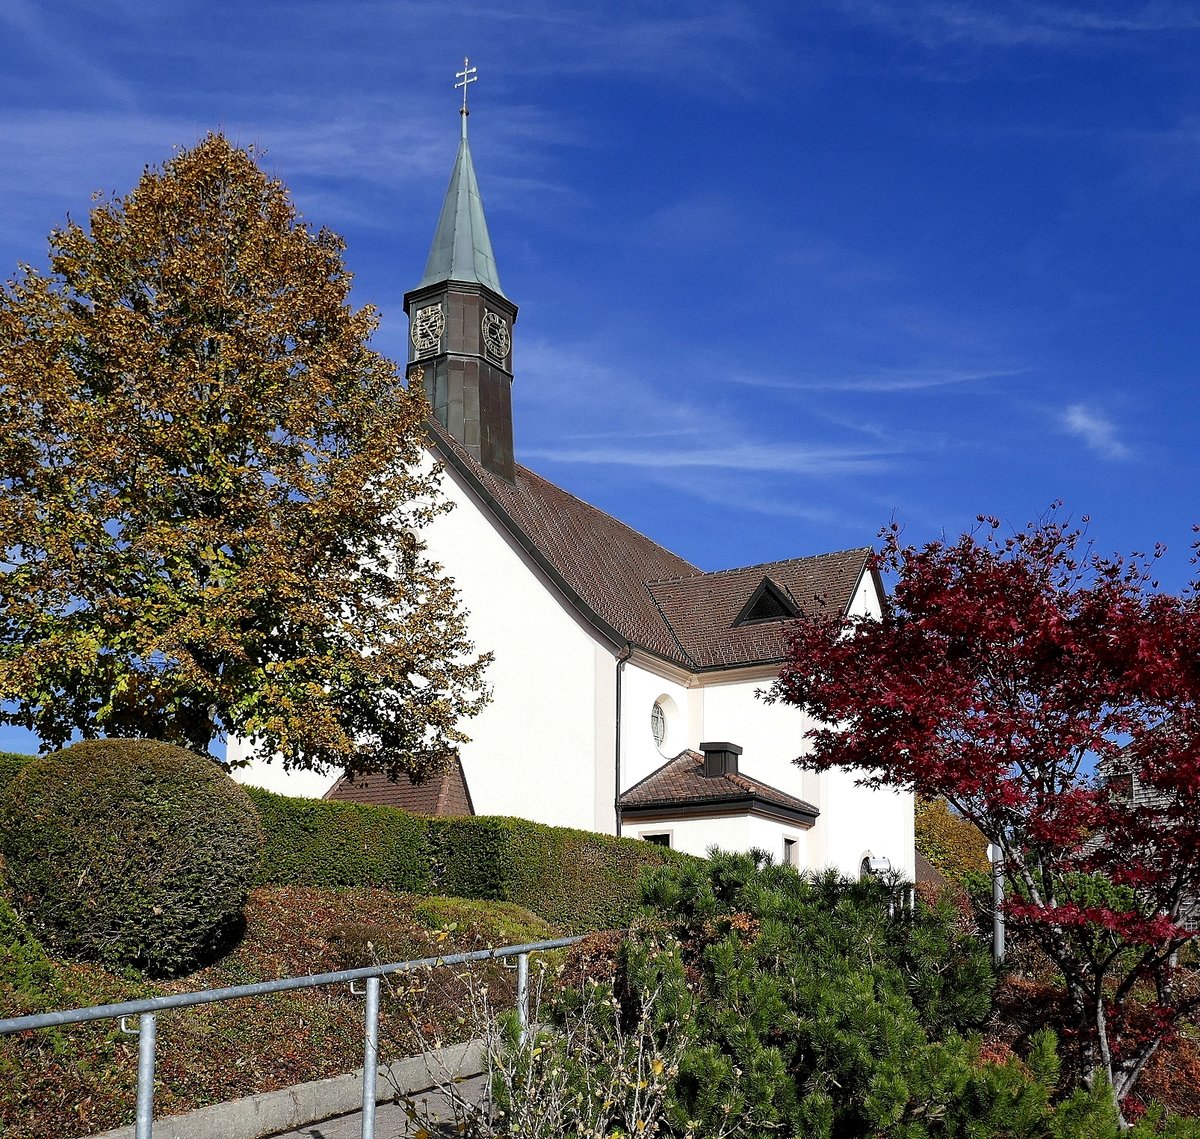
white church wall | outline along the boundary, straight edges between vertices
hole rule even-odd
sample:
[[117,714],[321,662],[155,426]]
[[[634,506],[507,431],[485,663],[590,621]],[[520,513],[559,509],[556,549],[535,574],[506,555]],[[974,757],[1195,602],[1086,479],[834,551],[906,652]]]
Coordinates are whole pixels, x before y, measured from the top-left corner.
[[789,705],[764,703],[755,692],[770,687],[772,676],[708,683],[700,691],[703,710],[702,741],[730,741],[744,748],[738,762],[741,772],[824,809],[820,799],[820,777],[814,773],[801,771],[792,761],[808,747],[803,735],[812,722],[803,712]]
[[[694,692],[677,680],[670,679],[631,659],[625,665],[622,678],[622,789],[626,790],[649,775],[685,749],[695,749],[699,741],[693,711],[697,698]],[[653,736],[651,717],[655,701],[663,703],[667,732],[661,747],[657,746]]]
[[491,516],[477,507],[449,470],[442,486],[456,508],[436,519],[425,534],[430,554],[450,572],[468,608],[468,632],[478,651],[491,651],[495,657],[486,674],[494,698],[478,717],[463,724],[472,741],[461,749],[464,771],[477,813],[513,815],[556,825],[595,829],[601,820],[612,830],[612,778],[604,789],[603,771],[611,772],[614,741],[612,712],[615,671],[611,654],[598,650],[594,637],[546,585],[529,558]]
[[[231,773],[236,781],[285,795],[304,798],[319,798],[330,789],[338,777],[338,773],[325,773],[301,770],[285,771],[278,760],[271,761],[253,760],[246,766],[233,768]],[[226,760],[229,764],[239,763],[249,755],[250,743],[239,737],[232,737],[227,741]]]
[[853,827],[830,827],[824,837],[823,861],[845,874],[857,877],[863,856],[886,857],[894,870],[910,880],[914,878],[914,802],[911,792],[888,789],[873,790],[855,785],[855,776],[851,772],[832,770],[822,775],[828,812],[840,819],[853,820]]
[[712,846],[731,851],[747,851],[753,845],[750,841],[746,815],[707,819],[676,819],[659,823],[627,823],[623,831],[626,837],[644,838],[648,835],[667,833],[671,835],[671,845],[673,849],[704,858]]
[[[612,657],[543,583],[529,559],[486,513],[477,508],[451,471],[444,473],[441,486],[455,508],[435,519],[423,533],[431,556],[452,576],[468,610],[467,628],[477,651],[495,654],[485,676],[494,700],[475,718],[461,725],[472,740],[461,748],[463,768],[477,813],[517,816],[556,825],[613,831],[614,666]],[[318,798],[333,785],[339,773],[285,772],[277,765],[257,762],[233,772],[238,781],[291,795]],[[228,755],[232,761],[245,753],[243,741],[229,740]]]
[[848,606],[847,612],[853,616],[868,616],[877,618],[882,615],[881,599],[875,586],[873,576],[869,573],[864,573],[858,585],[854,596]]
[[804,829],[751,814],[702,819],[676,819],[657,823],[635,822],[626,825],[625,836],[644,839],[650,835],[669,834],[673,849],[703,857],[714,847],[724,851],[745,852],[755,849],[766,851],[778,865],[784,861],[785,851],[784,838],[792,840],[795,844],[792,853],[798,870],[808,869],[807,833]]
[[[821,813],[805,842],[807,865],[816,871],[832,866],[845,875],[857,875],[863,854],[869,847],[875,855],[885,855],[905,876],[913,875],[913,798],[908,792],[873,791],[855,786],[853,774],[835,771],[822,773],[800,770],[792,760],[811,749],[804,733],[815,723],[806,713],[787,705],[766,705],[754,693],[769,686],[769,680],[761,679],[718,684],[710,683],[703,688],[704,740],[728,740],[743,747],[738,767],[748,775],[817,806]],[[860,599],[865,605],[874,601],[874,589]]]
[[791,852],[797,870],[815,869],[810,862],[808,844],[809,830],[752,814],[747,821],[747,849],[758,848],[769,854],[777,865],[785,862],[785,839],[791,840],[794,845]]

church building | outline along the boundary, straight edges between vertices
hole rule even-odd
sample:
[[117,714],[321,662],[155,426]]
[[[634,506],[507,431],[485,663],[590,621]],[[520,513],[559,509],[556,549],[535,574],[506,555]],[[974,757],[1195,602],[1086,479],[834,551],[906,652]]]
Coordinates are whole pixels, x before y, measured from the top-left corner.
[[467,138],[465,106],[460,145],[424,274],[404,298],[410,324],[408,382],[423,384],[433,409],[428,448],[453,507],[423,532],[431,554],[453,578],[469,612],[468,629],[477,649],[495,655],[488,672],[493,702],[465,727],[471,739],[450,771],[421,785],[361,774],[353,780],[250,764],[237,777],[285,793],[388,803],[427,813],[506,815],[648,840],[700,855],[713,845],[730,850],[761,849],[798,868],[858,874],[864,865],[914,875],[912,795],[857,787],[852,774],[803,772],[792,762],[806,747],[807,716],[791,706],[766,704],[757,693],[771,685],[785,656],[788,621],[815,608],[857,614],[878,614],[883,590],[866,547],[708,573],[523,466],[511,402],[518,307],[501,286]]

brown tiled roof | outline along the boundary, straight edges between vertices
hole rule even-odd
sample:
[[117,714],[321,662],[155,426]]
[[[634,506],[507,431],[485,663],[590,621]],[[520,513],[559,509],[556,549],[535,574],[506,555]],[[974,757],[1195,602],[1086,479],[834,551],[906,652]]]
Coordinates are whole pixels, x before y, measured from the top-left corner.
[[817,807],[739,772],[709,777],[704,775],[704,756],[688,749],[621,794],[620,802],[623,812],[660,810],[664,813],[684,807],[721,804],[728,805],[744,804],[748,810],[757,804],[780,808],[789,813],[809,816],[810,823],[820,814]]
[[866,567],[870,549],[859,549],[707,574],[626,525],[517,464],[513,484],[488,471],[434,422],[429,435],[439,454],[463,475],[507,528],[564,589],[570,600],[595,619],[615,642],[626,641],[694,671],[784,660],[786,620],[732,627],[745,604],[767,575],[791,596],[800,612],[844,612]]
[[399,808],[417,814],[447,816],[474,815],[474,809],[460,761],[456,757],[445,771],[417,784],[406,774],[393,778],[381,773],[360,773],[351,778],[344,774],[325,795],[325,799]]
[[648,589],[685,653],[700,668],[717,668],[752,662],[780,661],[785,657],[787,620],[735,625],[736,620],[748,600],[768,576],[803,614],[829,613],[839,617],[851,601],[871,554],[869,547],[648,583]]
[[920,884],[926,884],[940,889],[948,886],[948,881],[936,867],[919,851],[915,851],[915,883]]

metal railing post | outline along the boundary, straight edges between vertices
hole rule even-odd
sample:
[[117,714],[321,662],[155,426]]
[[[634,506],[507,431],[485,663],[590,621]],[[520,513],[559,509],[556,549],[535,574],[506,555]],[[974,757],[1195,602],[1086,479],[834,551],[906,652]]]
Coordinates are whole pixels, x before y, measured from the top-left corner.
[[153,1128],[156,1037],[156,1014],[149,1012],[139,1016],[138,1039],[138,1070],[135,1127],[135,1139],[152,1139]]
[[380,977],[367,978],[365,996],[365,1037],[363,1071],[362,1123],[361,1130],[362,1139],[375,1139],[376,1087],[378,1068]]
[[529,1007],[528,984],[529,962],[528,953],[520,953],[517,958],[517,977],[516,1006],[519,1028],[519,1043],[523,1047],[527,1042],[529,1023]]

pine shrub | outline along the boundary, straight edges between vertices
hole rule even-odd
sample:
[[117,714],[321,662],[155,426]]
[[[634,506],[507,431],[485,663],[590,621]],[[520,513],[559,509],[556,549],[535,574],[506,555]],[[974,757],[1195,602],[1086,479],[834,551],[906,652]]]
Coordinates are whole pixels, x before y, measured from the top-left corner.
[[170,975],[186,968],[216,949],[237,920],[257,866],[261,837],[257,814],[248,797],[214,762],[178,747],[150,740],[103,740],[85,742],[30,762],[0,795],[0,846],[14,903],[43,943],[57,955],[95,961],[110,967],[132,966],[155,975]]

